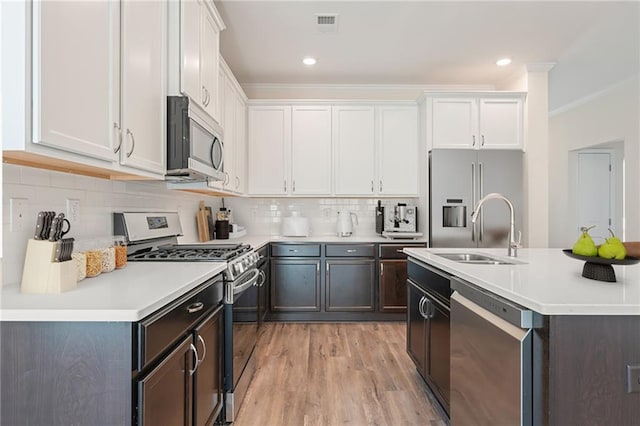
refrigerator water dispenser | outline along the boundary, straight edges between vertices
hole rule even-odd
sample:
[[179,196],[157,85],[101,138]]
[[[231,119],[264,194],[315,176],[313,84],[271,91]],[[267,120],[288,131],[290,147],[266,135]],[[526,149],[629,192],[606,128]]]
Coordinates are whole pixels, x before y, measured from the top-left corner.
[[[458,227],[467,227],[467,205],[457,204],[459,205],[443,205],[443,222],[442,226],[445,228]],[[447,202],[452,203],[457,201],[461,203],[463,200],[449,200],[448,198]]]

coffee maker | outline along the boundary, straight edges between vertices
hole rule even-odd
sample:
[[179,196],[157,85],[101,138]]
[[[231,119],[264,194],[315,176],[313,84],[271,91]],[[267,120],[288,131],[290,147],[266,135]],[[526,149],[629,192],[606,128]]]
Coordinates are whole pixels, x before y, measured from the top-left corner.
[[417,206],[404,203],[397,203],[399,204],[377,207],[383,211],[377,211],[377,214],[381,214],[384,218],[382,224],[382,235],[389,238],[414,238],[422,236],[422,233],[418,232],[418,227]]

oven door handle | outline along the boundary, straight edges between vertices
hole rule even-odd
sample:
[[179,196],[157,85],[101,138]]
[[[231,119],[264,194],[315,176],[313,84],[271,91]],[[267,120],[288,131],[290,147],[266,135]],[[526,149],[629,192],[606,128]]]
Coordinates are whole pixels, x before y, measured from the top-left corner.
[[233,288],[233,294],[236,295],[243,292],[248,288],[256,284],[257,281],[260,275],[260,270],[258,269],[254,269],[249,272],[252,276],[252,277],[242,284]]

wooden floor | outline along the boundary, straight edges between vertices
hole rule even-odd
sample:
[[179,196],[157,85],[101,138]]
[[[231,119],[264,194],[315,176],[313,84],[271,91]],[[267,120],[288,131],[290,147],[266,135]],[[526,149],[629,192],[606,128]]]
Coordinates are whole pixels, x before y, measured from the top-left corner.
[[253,426],[342,425],[418,425],[441,426],[447,424],[432,404],[425,387],[405,349],[405,323],[377,323],[331,323],[327,324],[281,323],[266,323],[257,348],[258,368],[234,426]]

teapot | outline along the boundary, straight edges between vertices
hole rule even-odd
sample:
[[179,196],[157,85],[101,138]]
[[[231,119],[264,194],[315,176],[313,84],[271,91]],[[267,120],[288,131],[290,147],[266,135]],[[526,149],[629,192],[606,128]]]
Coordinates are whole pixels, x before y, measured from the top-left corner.
[[354,221],[357,226],[358,224],[358,217],[355,213],[347,211],[338,211],[337,218],[337,235],[341,237],[352,236],[353,232]]

